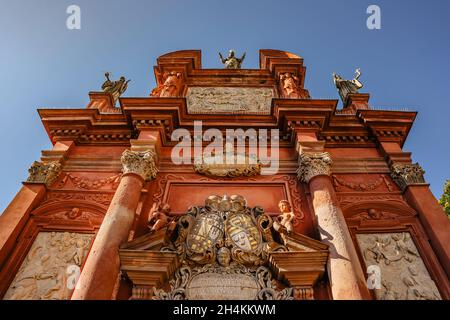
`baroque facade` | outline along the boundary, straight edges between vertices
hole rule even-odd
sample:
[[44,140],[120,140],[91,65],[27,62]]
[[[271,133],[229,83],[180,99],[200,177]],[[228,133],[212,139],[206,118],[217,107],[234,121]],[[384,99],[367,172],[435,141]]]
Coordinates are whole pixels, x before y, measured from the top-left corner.
[[[332,299],[437,300],[450,298],[450,223],[424,179],[424,170],[402,149],[417,112],[374,110],[369,105],[369,93],[360,93],[359,70],[355,79],[350,81],[335,76],[334,80],[344,103],[343,109],[337,110],[338,100],[314,99],[304,87],[306,71],[301,56],[278,50],[260,50],[260,69],[243,69],[245,54],[239,60],[233,53],[223,60],[225,69],[202,69],[200,50],[187,50],[169,53],[159,57],[154,68],[157,85],[147,97],[121,97],[128,84],[124,77],[117,81],[106,80],[103,92],[89,92],[90,101],[84,109],[39,109],[39,115],[53,145],[29,170],[29,177],[0,218],[0,299],[148,299],[159,300],[182,299],[278,299],[285,300]],[[229,129],[236,133],[230,140]]]

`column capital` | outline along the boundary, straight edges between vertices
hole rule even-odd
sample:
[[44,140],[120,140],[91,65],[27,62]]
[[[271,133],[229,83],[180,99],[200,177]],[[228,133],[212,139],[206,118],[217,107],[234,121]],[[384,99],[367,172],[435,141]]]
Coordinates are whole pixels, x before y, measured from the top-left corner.
[[426,184],[423,176],[425,172],[418,163],[412,164],[398,163],[394,163],[391,167],[391,176],[394,181],[400,188],[403,192],[407,186],[419,184],[420,185]]
[[123,153],[121,157],[122,166],[122,170],[124,174],[129,173],[134,173],[140,175],[146,182],[155,178],[158,172],[156,164],[156,153],[154,150],[140,151],[132,151],[127,149]]
[[26,182],[29,183],[41,183],[47,185],[45,186],[50,186],[56,179],[60,173],[62,168],[61,163],[57,161],[53,161],[45,163],[43,162],[35,161],[31,166],[28,171],[29,175]]
[[331,167],[332,161],[329,153],[327,152],[309,153],[311,152],[303,152],[299,154],[299,166],[297,170],[297,175],[298,179],[304,182],[308,183],[310,180],[312,178],[319,175],[331,175]]

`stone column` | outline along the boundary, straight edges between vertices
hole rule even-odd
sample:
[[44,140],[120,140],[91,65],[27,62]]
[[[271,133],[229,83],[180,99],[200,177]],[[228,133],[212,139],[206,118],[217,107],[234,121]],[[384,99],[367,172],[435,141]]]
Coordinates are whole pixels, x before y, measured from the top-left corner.
[[436,199],[431,192],[428,185],[425,181],[424,176],[424,171],[418,163],[414,164],[396,163],[391,166],[391,176],[404,193],[404,195],[410,205],[417,210],[421,222],[426,232],[430,239],[431,244],[435,252],[446,272],[450,277],[450,245],[450,221]]
[[155,178],[157,173],[155,161],[156,153],[152,150],[144,152],[126,150],[122,155],[121,159],[123,168],[123,175],[100,228],[97,234],[84,266],[76,287],[72,296],[72,300],[97,300],[101,299],[106,300],[111,298],[117,279],[120,269],[120,262],[118,252],[119,246],[127,240],[132,225],[144,182]]
[[312,198],[314,211],[315,213],[320,234],[323,242],[329,245],[330,254],[327,265],[329,279],[333,296],[337,300],[347,300],[372,299],[366,285],[366,280],[342,212],[337,201],[333,185],[330,177],[331,171],[331,159],[328,153],[324,152],[316,153],[306,153],[302,152],[299,157],[299,166],[297,173],[300,180],[309,184],[309,188]]

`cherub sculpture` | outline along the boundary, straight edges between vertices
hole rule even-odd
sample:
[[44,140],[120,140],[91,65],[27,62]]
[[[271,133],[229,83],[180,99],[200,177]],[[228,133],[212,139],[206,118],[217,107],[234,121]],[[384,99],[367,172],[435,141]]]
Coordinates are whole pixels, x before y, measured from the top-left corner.
[[171,218],[169,217],[170,209],[171,211],[170,206],[166,203],[162,205],[158,203],[154,203],[150,211],[148,220],[149,228],[151,232],[157,231],[167,226],[168,226],[171,221]]
[[293,223],[295,216],[293,212],[290,204],[289,201],[285,200],[281,200],[278,205],[280,210],[280,214],[275,220],[273,224],[274,229],[279,232],[282,227],[286,228],[287,233],[291,233],[293,230]]
[[227,58],[223,58],[222,54],[219,51],[219,56],[226,69],[240,69],[243,62],[245,58],[246,54],[244,51],[244,53],[240,59],[236,57],[235,56],[235,51],[233,50],[229,50],[229,53]]
[[131,80],[126,80],[125,77],[121,76],[119,80],[115,81],[111,81],[109,77],[110,76],[109,72],[106,72],[105,75],[106,79],[102,86],[102,90],[107,93],[111,93],[113,97],[114,103],[116,103],[116,102],[121,95],[127,90],[128,84]]

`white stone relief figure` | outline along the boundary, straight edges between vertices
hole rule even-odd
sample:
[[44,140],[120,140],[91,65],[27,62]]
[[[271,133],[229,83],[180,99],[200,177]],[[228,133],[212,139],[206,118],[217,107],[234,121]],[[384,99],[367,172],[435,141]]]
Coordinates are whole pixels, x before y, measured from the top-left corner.
[[377,265],[381,268],[382,288],[374,291],[377,299],[388,300],[431,300],[442,299],[435,283],[431,277],[409,233],[407,232],[395,232],[397,233],[361,234],[357,234],[357,239],[359,246],[362,251],[366,265]]
[[383,281],[382,284],[383,288],[384,286],[384,291],[382,295],[380,300],[398,300],[400,295],[399,294],[398,292],[394,291],[392,282]]
[[69,298],[72,291],[67,285],[67,267],[71,265],[81,266],[85,258],[88,247],[93,237],[91,234],[84,234],[64,232],[40,232],[35,240],[28,254],[5,295],[3,299],[14,300],[23,300],[27,299],[44,300],[50,300],[65,299]]
[[414,260],[414,257],[418,257],[419,256],[417,252],[411,248],[409,248],[405,241],[411,240],[409,234],[407,233],[401,233],[397,234],[393,234],[392,237],[396,244],[396,248],[402,257],[403,257],[408,261],[410,262]]

